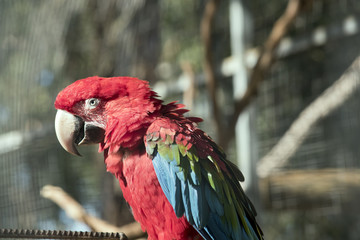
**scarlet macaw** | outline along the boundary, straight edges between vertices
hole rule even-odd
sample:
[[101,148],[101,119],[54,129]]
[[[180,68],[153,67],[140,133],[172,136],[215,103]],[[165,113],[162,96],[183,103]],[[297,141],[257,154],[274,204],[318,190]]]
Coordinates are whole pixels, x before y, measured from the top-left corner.
[[79,155],[75,145],[99,143],[99,152],[103,152],[107,170],[115,175],[119,181],[124,197],[131,207],[135,218],[147,232],[150,240],[155,239],[165,240],[174,239],[214,239],[218,240],[233,239],[239,240],[252,239],[263,239],[261,230],[255,219],[256,212],[252,204],[243,191],[239,182],[245,180],[239,169],[227,159],[224,153],[208,135],[196,126],[202,119],[183,116],[186,111],[181,104],[172,103],[165,105],[149,87],[148,82],[129,77],[104,78],[95,76],[76,81],[61,91],[56,98],[55,106],[58,110],[56,115],[55,126],[57,137],[64,149],[73,154]]

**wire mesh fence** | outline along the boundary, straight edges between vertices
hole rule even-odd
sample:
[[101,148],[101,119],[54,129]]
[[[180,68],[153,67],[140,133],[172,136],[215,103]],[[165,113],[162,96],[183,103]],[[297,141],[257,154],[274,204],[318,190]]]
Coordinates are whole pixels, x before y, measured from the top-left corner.
[[[263,206],[268,209],[264,214],[267,216],[264,225],[269,237],[279,239],[316,239],[320,238],[335,239],[356,239],[358,234],[356,227],[359,223],[358,213],[354,207],[359,194],[358,173],[360,152],[356,139],[360,130],[359,107],[359,94],[357,91],[344,105],[316,124],[296,153],[281,170],[279,174],[271,176],[263,183]],[[304,108],[340,77],[360,53],[358,28],[359,4],[354,1],[312,1],[312,7],[300,15],[296,21],[290,35],[293,49],[302,49],[281,57],[272,68],[271,72],[262,86],[256,102],[256,129],[260,156],[264,156],[277,142]],[[269,28],[267,15],[257,14],[255,18],[255,38],[261,38]],[[355,27],[352,33],[346,32],[346,25],[351,20]],[[317,38],[323,39],[316,43]]]
[[[151,78],[155,63],[171,57],[180,45],[174,39],[181,35],[171,36],[170,25],[182,16],[170,14],[170,2],[160,1],[160,11],[167,11],[161,17],[168,19],[163,31],[165,50],[172,50],[163,55],[147,53],[147,62],[153,63],[148,66],[132,68],[127,59],[136,62],[143,50],[138,49],[138,56],[131,58],[130,51],[136,49],[134,43],[131,49],[126,48],[127,44],[136,42],[145,37],[136,33],[144,29],[152,38],[151,51],[160,48],[153,41],[158,41],[157,29],[152,29],[146,19],[140,18],[144,0],[126,4],[122,1],[110,1],[109,5],[93,5],[96,1],[15,1],[0,1],[0,40],[1,44],[0,65],[0,228],[65,229],[70,230],[87,229],[84,225],[73,222],[51,202],[40,197],[40,188],[47,184],[60,185],[94,215],[106,215],[116,223],[122,221],[112,215],[114,206],[121,205],[126,208],[126,203],[114,196],[115,186],[111,177],[104,175],[105,169],[100,155],[94,154],[96,149],[82,150],[86,158],[76,159],[67,155],[58,145],[51,125],[55,114],[52,104],[57,92],[68,83],[78,78],[93,75],[133,74],[140,73]],[[359,95],[357,91],[344,105],[317,124],[296,153],[282,170],[282,174],[272,176],[260,184],[260,193],[259,218],[267,239],[335,239],[358,239],[360,219],[356,204],[359,174],[359,155],[358,138],[360,131]],[[310,1],[291,29],[289,36],[291,48],[281,55],[262,85],[255,103],[255,130],[259,157],[264,156],[276,143],[304,108],[336,80],[359,54],[360,4],[355,0],[329,0],[325,1]],[[245,2],[253,23],[252,48],[261,45],[268,35],[274,23],[289,1],[281,0],[273,1],[257,0]],[[198,90],[193,109],[205,118],[207,130],[212,131],[211,120],[205,87]],[[185,57],[196,55],[193,59],[200,60],[201,48],[195,43],[199,38],[186,39],[190,47],[176,58],[177,64]],[[188,2],[195,10],[186,10],[186,4],[181,4],[175,8],[193,17],[189,27],[198,23],[202,5]],[[228,22],[222,19],[217,26],[216,38],[222,43],[228,42]],[[221,97],[226,99],[233,95],[230,78],[223,78]],[[110,37],[101,43],[90,28],[98,23],[97,31],[108,33]],[[174,78],[180,73],[180,69],[165,71],[169,65],[163,64],[160,70]],[[88,38],[93,42],[105,47],[92,51],[91,44],[83,42]],[[113,29],[126,29],[132,26],[136,29],[122,35]],[[115,56],[107,64],[101,65],[112,52]],[[111,28],[101,28],[101,23],[114,23]],[[214,55],[222,57],[231,50],[227,46],[225,51]],[[80,25],[91,20],[94,15],[99,20],[88,24]],[[201,63],[197,63],[194,71],[201,71]],[[131,10],[133,14],[126,14],[125,9]],[[221,11],[229,11],[224,4]],[[137,16],[137,20],[132,21],[130,16]],[[197,28],[192,28],[191,33],[195,34]],[[230,111],[232,107],[222,106]],[[150,61],[152,54],[156,59]],[[218,52],[222,47],[216,46]]]

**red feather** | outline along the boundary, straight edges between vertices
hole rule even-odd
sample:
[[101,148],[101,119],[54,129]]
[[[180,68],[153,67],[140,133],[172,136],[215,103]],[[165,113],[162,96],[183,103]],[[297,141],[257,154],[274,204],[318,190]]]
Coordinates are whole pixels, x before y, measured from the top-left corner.
[[[134,78],[124,77],[104,78],[95,76],[77,81],[60,92],[55,102],[55,107],[69,112],[83,118],[89,118],[79,106],[88,98],[98,98],[105,102],[103,109],[97,113],[97,117],[103,117],[102,121],[106,123],[104,143],[100,143],[99,151],[104,151],[105,163],[108,171],[112,173],[118,178],[124,197],[132,208],[135,219],[140,222],[143,229],[147,231],[150,240],[160,240],[177,239],[182,240],[201,239],[197,232],[187,221],[184,217],[177,218],[171,205],[166,198],[157,179],[151,159],[147,156],[143,140],[148,129],[153,121],[158,120],[157,128],[163,124],[164,130],[159,134],[175,136],[175,132],[179,129],[179,125],[165,120],[169,118],[182,122],[190,129],[195,130],[196,123],[202,120],[198,118],[186,118],[182,115],[187,112],[183,105],[174,102],[164,106],[161,100],[157,99],[157,94],[150,90],[147,82]],[[176,136],[176,141],[183,141],[189,150],[192,144],[189,137],[189,131]],[[157,135],[155,137],[165,137]]]
[[148,232],[149,240],[156,240],[154,239],[165,240],[173,239],[186,240],[194,239],[199,234],[189,224],[185,218],[177,218],[172,207],[166,198],[159,184],[151,161],[144,151],[137,151],[124,158],[124,155],[118,153],[108,155],[105,160],[108,171],[112,172],[119,180],[123,195],[126,200],[132,208],[134,218],[141,223],[142,229]]

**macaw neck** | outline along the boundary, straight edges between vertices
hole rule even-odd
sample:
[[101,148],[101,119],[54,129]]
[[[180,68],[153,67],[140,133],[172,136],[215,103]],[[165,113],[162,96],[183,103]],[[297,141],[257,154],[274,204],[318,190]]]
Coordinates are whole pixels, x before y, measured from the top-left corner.
[[122,149],[128,149],[131,151],[138,148],[145,149],[144,142],[144,137],[148,128],[154,121],[156,119],[160,117],[165,117],[185,121],[196,122],[199,120],[193,119],[192,120],[184,118],[183,113],[187,112],[187,110],[182,108],[184,106],[175,102],[163,105],[161,100],[154,98],[150,98],[145,101],[141,101],[137,99],[122,99],[113,102],[107,106],[107,117],[108,115],[103,149],[108,149],[109,154],[115,153]]
[[142,105],[135,102],[129,102],[120,109],[117,106],[117,111],[108,113],[107,124],[105,134],[104,144],[104,148],[109,148],[109,153],[117,152],[120,148],[132,150],[140,147],[144,147],[143,139],[149,126],[160,114],[160,107],[153,104]]
[[[120,179],[124,181],[123,176],[123,161],[130,157],[138,156],[138,157],[142,156],[146,154],[145,150],[146,149],[140,146],[137,148],[135,148],[131,150],[129,149],[124,149],[120,148],[117,152],[109,153],[109,149],[105,149],[104,152],[104,161],[106,165],[107,171],[111,172],[113,174],[120,180]],[[126,186],[126,181],[124,183]]]

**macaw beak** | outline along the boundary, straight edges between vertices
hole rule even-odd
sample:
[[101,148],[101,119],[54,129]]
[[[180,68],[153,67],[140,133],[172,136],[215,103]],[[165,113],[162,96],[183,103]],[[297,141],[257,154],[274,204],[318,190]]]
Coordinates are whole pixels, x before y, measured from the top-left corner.
[[81,156],[76,147],[78,145],[93,144],[102,142],[104,140],[104,136],[105,130],[102,128],[97,126],[92,123],[85,122],[82,118],[71,114],[63,110],[58,110],[55,119],[55,130],[57,138],[63,148],[68,152],[74,155]]

